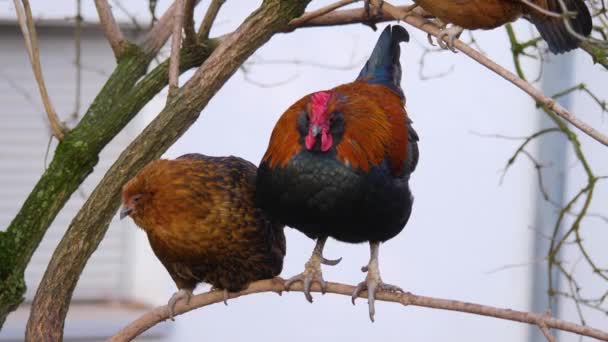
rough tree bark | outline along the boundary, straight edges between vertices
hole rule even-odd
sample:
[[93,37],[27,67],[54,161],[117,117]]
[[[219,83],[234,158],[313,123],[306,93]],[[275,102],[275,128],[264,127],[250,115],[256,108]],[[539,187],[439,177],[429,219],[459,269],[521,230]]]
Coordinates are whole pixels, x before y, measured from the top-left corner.
[[[0,329],[8,316],[22,302],[25,291],[24,272],[32,255],[38,246],[46,231],[66,202],[93,170],[98,161],[98,156],[102,149],[118,134],[149,100],[161,90],[166,83],[158,84],[151,82],[136,82],[145,74],[149,65],[169,36],[169,31],[162,29],[173,21],[172,6],[146,37],[140,47],[126,42],[121,43],[121,52],[117,57],[117,65],[101,90],[76,127],[66,134],[65,139],[59,143],[49,166],[42,175],[6,231],[0,231]],[[146,80],[162,81],[166,74],[151,73]]]
[[286,28],[290,20],[302,14],[309,1],[303,0],[296,1],[266,0],[258,10],[251,14],[235,32],[225,38],[189,81],[184,84],[157,117],[133,142],[122,154],[107,173],[74,219],[56,250],[37,291],[26,333],[26,340],[62,340],[63,325],[73,291],[86,262],[103,237],[120,203],[119,196],[122,185],[148,162],[159,157],[172,143],[176,141],[197,118],[208,102],[228,79],[249,56],[271,38],[273,34]]
[[120,62],[78,125],[68,133],[56,149],[52,161],[5,232],[0,232],[0,328],[4,322],[8,313],[14,310],[21,302],[25,292],[24,271],[32,255],[47,229],[72,194],[92,171],[98,160],[98,154],[137,112],[126,113],[115,110],[116,106],[144,73],[151,58],[143,54],[138,48],[131,46],[129,51]]

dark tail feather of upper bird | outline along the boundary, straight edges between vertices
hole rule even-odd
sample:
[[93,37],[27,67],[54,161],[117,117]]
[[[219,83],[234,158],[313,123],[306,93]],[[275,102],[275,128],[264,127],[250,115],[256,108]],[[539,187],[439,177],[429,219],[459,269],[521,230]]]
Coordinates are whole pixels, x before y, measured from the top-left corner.
[[[558,18],[551,18],[539,13],[530,8],[530,19],[535,25],[543,39],[548,43],[549,49],[552,53],[557,54],[563,53],[577,48],[580,42],[580,40],[574,36],[567,30],[566,25],[562,19]],[[570,19],[570,23],[573,30],[579,34],[585,36],[589,36],[592,29],[592,19],[589,11],[583,0],[563,0],[570,11],[577,12],[576,18]],[[560,0],[547,0],[548,10],[557,13],[562,13],[560,4]]]
[[370,57],[361,71],[357,79],[372,83],[378,83],[389,87],[395,91],[403,98],[404,96],[400,85],[402,76],[401,67],[399,60],[400,54],[399,42],[409,42],[409,35],[404,27],[397,25],[392,26],[388,25],[384,30],[380,36]]

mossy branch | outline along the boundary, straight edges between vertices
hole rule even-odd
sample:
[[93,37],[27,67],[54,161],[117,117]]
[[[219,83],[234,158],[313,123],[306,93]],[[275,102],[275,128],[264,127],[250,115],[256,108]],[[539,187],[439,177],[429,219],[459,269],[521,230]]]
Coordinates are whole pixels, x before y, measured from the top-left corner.
[[34,301],[26,333],[26,340],[62,340],[63,325],[73,291],[86,262],[103,237],[119,205],[119,196],[122,185],[148,162],[159,157],[171,144],[177,140],[198,117],[201,111],[221,87],[249,56],[271,38],[273,34],[284,29],[290,20],[302,13],[308,1],[293,1],[267,0],[233,33],[227,36],[189,81],[178,90],[158,116],[133,142],[121,155],[104,177],[74,219],[56,250],[40,284]]
[[23,273],[32,255],[51,223],[73,193],[93,170],[98,161],[98,154],[103,148],[122,128],[133,117],[121,112],[114,111],[115,105],[144,73],[149,61],[140,54],[137,48],[133,47],[130,56],[123,59],[118,65],[79,124],[67,134],[57,148],[50,164],[5,232],[0,232],[0,328],[7,316],[22,300],[25,289]]

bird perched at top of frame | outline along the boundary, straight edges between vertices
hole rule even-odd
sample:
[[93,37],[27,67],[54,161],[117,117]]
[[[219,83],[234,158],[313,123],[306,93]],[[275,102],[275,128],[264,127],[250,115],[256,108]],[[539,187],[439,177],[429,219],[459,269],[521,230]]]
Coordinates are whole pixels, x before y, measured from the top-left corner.
[[[513,21],[523,16],[534,24],[542,37],[547,42],[550,52],[557,54],[563,53],[577,48],[581,40],[580,38],[589,36],[592,29],[592,19],[589,11],[583,0],[413,0],[416,4],[437,18],[443,25],[448,24],[455,25],[442,30],[438,38],[438,43],[444,48],[449,48],[453,50],[453,41],[465,29],[492,29]],[[570,30],[563,18],[549,15],[550,14],[559,15],[565,12],[562,8],[562,4],[566,6],[567,10],[574,13],[574,17],[567,19]],[[447,45],[442,41],[445,36],[449,37]]]
[[313,302],[309,292],[311,283],[316,280],[325,289],[320,264],[334,265],[340,260],[328,260],[323,257],[322,250],[328,237],[351,243],[370,242],[370,263],[363,269],[367,272],[366,280],[359,285],[353,295],[353,301],[363,289],[368,291],[370,317],[373,322],[375,294],[377,290],[401,291],[399,287],[382,283],[378,265],[378,252],[380,243],[395,237],[404,227],[410,216],[413,201],[408,182],[418,162],[418,138],[404,109],[405,99],[401,86],[400,42],[410,40],[407,32],[402,26],[388,26],[381,34],[371,56],[355,81],[305,96],[287,109],[276,124],[258,171],[256,197],[258,205],[282,222],[317,240],[315,249],[302,274],[289,279],[286,283],[287,289],[295,281],[303,280],[306,298]]
[[167,270],[179,289],[169,300],[169,315],[173,318],[175,305],[181,298],[188,302],[196,285],[201,282],[210,283],[215,289],[224,289],[224,300],[227,300],[227,291],[235,292],[243,289],[252,281],[275,277],[281,272],[286,248],[283,225],[271,219],[261,210],[254,205],[256,165],[237,157],[211,157],[199,154],[188,154],[173,160],[156,160],[144,167],[137,175],[124,185],[122,195],[123,208],[120,213],[121,218],[129,216],[146,232],[153,251]]

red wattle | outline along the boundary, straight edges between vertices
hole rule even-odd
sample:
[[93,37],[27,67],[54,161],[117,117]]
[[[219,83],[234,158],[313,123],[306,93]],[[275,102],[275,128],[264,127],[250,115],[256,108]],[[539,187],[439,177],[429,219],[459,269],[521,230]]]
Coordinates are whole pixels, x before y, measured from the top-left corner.
[[316,138],[313,136],[311,132],[310,132],[306,135],[305,140],[305,145],[308,151],[313,149],[316,142]]
[[328,151],[332,146],[333,142],[333,138],[331,134],[329,134],[325,129],[322,131],[321,138],[321,150],[324,152]]

